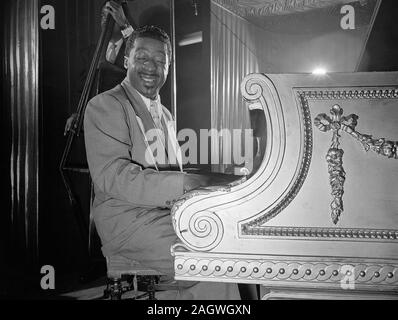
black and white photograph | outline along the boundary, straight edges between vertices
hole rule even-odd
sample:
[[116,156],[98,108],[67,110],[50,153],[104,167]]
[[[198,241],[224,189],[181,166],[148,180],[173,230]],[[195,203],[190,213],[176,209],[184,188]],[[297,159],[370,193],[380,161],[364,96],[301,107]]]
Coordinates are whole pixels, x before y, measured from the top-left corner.
[[224,316],[251,319],[257,307],[264,313],[270,300],[398,300],[398,2],[392,0],[1,0],[2,45],[1,128],[2,209],[0,215],[0,300],[44,300],[89,301],[128,300],[134,310],[137,300],[149,300],[135,311],[154,319]]

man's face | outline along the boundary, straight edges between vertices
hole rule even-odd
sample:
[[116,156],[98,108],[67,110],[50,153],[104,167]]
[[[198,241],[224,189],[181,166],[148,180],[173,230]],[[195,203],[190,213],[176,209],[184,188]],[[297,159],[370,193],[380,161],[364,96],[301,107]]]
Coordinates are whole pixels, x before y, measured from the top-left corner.
[[155,39],[144,37],[135,39],[134,45],[130,52],[128,63],[128,67],[127,74],[130,84],[144,96],[150,99],[155,99],[159,93],[159,91],[164,84],[168,75],[169,61],[170,58],[167,52],[167,44]]

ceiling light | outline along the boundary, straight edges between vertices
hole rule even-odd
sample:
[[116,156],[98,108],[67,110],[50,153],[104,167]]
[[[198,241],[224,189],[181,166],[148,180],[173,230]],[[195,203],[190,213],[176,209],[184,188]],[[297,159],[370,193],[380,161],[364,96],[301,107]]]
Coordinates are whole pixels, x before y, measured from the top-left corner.
[[317,68],[313,70],[312,74],[319,75],[325,75],[327,72],[327,70],[323,68]]
[[185,35],[179,42],[178,45],[181,46],[185,46],[202,42],[203,40],[202,31],[198,31],[200,32],[196,32],[189,34]]

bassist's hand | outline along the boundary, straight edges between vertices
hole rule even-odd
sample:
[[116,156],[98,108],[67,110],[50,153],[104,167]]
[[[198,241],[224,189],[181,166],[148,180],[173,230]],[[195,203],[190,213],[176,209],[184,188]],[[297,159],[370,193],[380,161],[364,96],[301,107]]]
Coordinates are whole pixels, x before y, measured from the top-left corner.
[[129,22],[126,17],[123,10],[122,5],[114,1],[110,1],[106,3],[105,8],[105,12],[109,12],[112,16],[117,24],[122,28],[124,28]]
[[74,121],[77,116],[76,112],[75,114],[74,112],[67,120],[65,126],[64,132],[64,136],[66,136],[66,135],[71,129]]

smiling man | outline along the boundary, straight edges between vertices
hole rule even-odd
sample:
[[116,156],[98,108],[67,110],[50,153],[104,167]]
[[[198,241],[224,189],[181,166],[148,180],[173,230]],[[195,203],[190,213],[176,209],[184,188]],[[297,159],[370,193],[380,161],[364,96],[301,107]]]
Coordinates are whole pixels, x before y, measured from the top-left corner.
[[131,57],[128,61],[128,80],[135,89],[145,97],[154,100],[158,97],[159,91],[166,80],[168,69],[170,56],[168,44],[152,38],[135,38],[131,37],[128,44],[132,47],[130,55]]
[[[170,253],[170,247],[178,239],[174,231],[170,214],[170,204],[186,192],[199,187],[208,185],[210,179],[201,175],[187,174],[182,171],[175,133],[171,114],[160,102],[159,91],[166,81],[171,57],[171,45],[168,35],[158,27],[146,26],[134,31],[127,41],[126,48],[126,58],[127,76],[120,85],[95,97],[89,102],[85,112],[84,125],[87,158],[95,192],[93,207],[94,220],[102,242],[102,251],[105,256],[120,255],[139,262],[146,267],[157,270],[170,278],[174,276],[173,258]],[[189,283],[188,286],[183,286],[175,298],[206,299],[239,299],[237,285],[227,284]],[[157,131],[157,148],[161,145],[166,156],[162,159],[153,153],[149,131]]]

